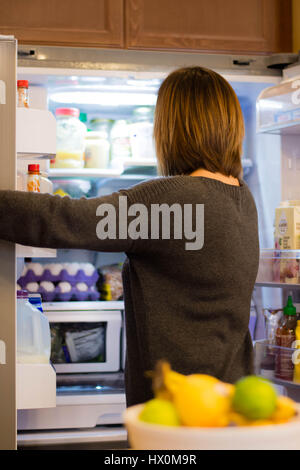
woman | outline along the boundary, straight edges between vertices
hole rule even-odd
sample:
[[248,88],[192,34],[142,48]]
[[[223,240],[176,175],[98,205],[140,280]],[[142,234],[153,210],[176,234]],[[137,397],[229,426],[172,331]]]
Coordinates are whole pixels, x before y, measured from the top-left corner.
[[[127,340],[126,385],[127,404],[131,405],[145,401],[152,396],[150,381],[145,376],[145,372],[153,369],[157,360],[163,358],[169,361],[174,369],[183,374],[206,373],[225,381],[232,382],[252,371],[252,345],[248,329],[251,296],[258,268],[258,240],[256,207],[248,187],[239,177],[242,173],[241,154],[244,126],[240,106],[232,87],[217,73],[198,67],[179,69],[170,74],[160,87],[156,108],[154,134],[159,165],[163,177],[139,184],[130,189],[101,198],[73,200],[67,197],[11,191],[0,191],[0,239],[32,246],[126,252],[127,256],[123,271]],[[126,208],[128,217],[123,214]]]

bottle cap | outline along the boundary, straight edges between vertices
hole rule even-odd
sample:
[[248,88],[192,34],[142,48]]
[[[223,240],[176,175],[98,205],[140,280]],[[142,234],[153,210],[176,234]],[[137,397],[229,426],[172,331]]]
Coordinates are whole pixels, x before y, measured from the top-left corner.
[[295,316],[296,314],[296,308],[293,304],[292,300],[292,296],[288,296],[288,300],[286,305],[283,310],[285,316],[286,315],[291,316]]
[[88,122],[87,121],[87,113],[85,113],[81,112],[79,116],[79,120],[84,123]]
[[57,108],[55,111],[56,116],[63,116],[61,115],[67,116],[71,116],[79,118],[80,114],[80,112],[78,108]]
[[17,87],[28,88],[28,80],[18,80],[17,83]]
[[25,290],[17,290],[17,296],[18,300],[19,298],[28,299],[28,292]]
[[38,164],[32,164],[28,165],[28,172],[32,172],[36,173],[38,172],[39,174],[40,170],[40,165]]

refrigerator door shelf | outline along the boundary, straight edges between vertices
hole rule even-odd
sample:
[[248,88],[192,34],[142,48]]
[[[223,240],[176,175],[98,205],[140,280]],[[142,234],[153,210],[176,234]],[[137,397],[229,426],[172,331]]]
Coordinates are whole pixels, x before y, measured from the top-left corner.
[[19,157],[31,159],[36,158],[53,158],[56,154],[56,120],[52,113],[47,110],[17,108],[16,113],[16,151]]
[[283,287],[300,288],[300,250],[287,250],[263,249],[260,253],[260,257],[259,268],[256,283],[257,286],[272,287]]
[[19,258],[56,258],[57,256],[57,252],[55,249],[43,248],[32,247],[20,245],[16,244],[16,257]]
[[257,101],[257,130],[261,133],[267,133],[283,135],[300,135],[300,109],[299,88],[300,82],[299,77],[296,77],[291,80],[287,80],[280,83],[279,85],[268,88],[262,91]]
[[49,364],[20,364],[17,364],[17,409],[21,410],[49,408],[56,408],[56,374],[54,368]]

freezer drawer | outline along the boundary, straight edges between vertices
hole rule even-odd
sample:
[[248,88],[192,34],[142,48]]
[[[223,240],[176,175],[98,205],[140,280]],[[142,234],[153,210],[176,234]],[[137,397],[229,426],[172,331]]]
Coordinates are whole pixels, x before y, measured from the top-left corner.
[[18,431],[52,430],[67,429],[92,429],[100,425],[120,425],[123,421],[122,415],[125,409],[125,394],[117,394],[98,395],[94,394],[88,395],[84,394],[80,395],[62,396],[57,396],[56,408],[29,410],[22,410],[18,411]]
[[77,450],[128,449],[127,432],[123,426],[107,427],[103,426],[92,429],[69,430],[55,431],[19,432],[17,440],[18,444],[18,449],[28,449],[32,450],[36,449],[55,450]]

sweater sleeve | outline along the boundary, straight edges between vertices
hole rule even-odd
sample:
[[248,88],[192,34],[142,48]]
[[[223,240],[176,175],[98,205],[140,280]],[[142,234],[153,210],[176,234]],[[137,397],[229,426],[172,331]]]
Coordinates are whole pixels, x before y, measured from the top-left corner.
[[[119,197],[128,195],[126,191],[117,192],[107,196],[91,198],[72,199],[68,196],[62,197],[45,194],[29,193],[17,191],[0,190],[0,239],[24,245],[46,248],[64,248],[114,252],[131,252],[134,241],[127,237],[123,239],[118,239],[119,211]],[[109,237],[102,234],[109,228],[105,223],[108,214],[107,209],[110,216]],[[113,236],[116,230],[116,237]]]

